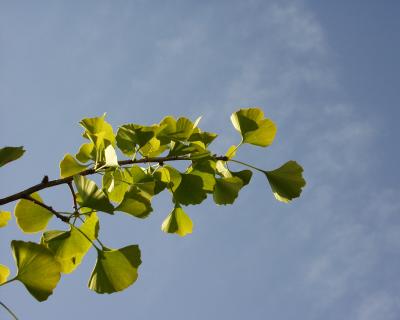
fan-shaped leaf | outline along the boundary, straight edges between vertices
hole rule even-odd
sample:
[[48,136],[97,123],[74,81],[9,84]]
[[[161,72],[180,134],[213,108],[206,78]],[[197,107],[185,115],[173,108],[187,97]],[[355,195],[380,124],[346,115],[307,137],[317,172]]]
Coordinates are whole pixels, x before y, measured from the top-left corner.
[[8,223],[8,222],[11,218],[11,213],[7,211],[0,211],[0,228],[3,227],[5,227]]
[[100,189],[97,186],[94,182],[83,176],[74,176],[74,182],[76,186],[78,193],[79,197],[76,198],[81,206],[113,214],[114,208],[105,193]]
[[303,169],[297,162],[293,161],[289,161],[277,169],[270,171],[266,171],[264,172],[270,184],[272,190],[276,199],[283,202],[290,202],[292,199],[300,196],[302,189],[306,183],[302,175]]
[[0,149],[0,167],[1,167],[8,163],[16,160],[21,157],[24,153],[25,151],[22,146],[20,147],[4,147]]
[[[33,202],[29,200],[23,199],[16,204],[14,212],[18,226],[26,233],[33,233],[41,231],[45,229],[49,221],[53,216],[52,212]],[[38,201],[44,203],[38,193],[34,193],[30,196]]]
[[8,267],[4,265],[0,264],[0,284],[1,284],[7,281],[8,277],[9,277],[10,271]]
[[265,119],[263,111],[259,108],[250,108],[246,109],[242,109],[232,114],[231,119],[232,123],[237,131],[241,132],[243,143],[247,143],[263,147],[269,146],[273,142],[276,132],[276,125],[269,119]]
[[237,197],[240,190],[243,186],[243,182],[240,178],[236,177],[228,177],[226,178],[220,178],[216,179],[216,182],[213,195],[214,200],[216,204],[224,205],[233,203]]
[[125,193],[123,201],[121,202],[119,206],[114,209],[117,211],[121,211],[129,214],[139,218],[146,218],[153,210],[151,206],[150,198],[148,195],[141,191],[136,187],[132,186],[129,191]]
[[66,273],[72,273],[80,263],[92,245],[92,243],[81,233],[84,233],[92,241],[97,238],[98,230],[99,227],[97,215],[93,212],[79,228],[71,227],[69,231],[48,231],[43,234],[41,241],[46,247],[52,251],[56,260],[61,264],[61,272]]
[[71,154],[66,154],[63,159],[60,163],[60,176],[63,178],[77,174],[83,171],[87,168],[87,165],[83,165],[78,162]]
[[175,233],[182,237],[188,234],[192,233],[193,224],[189,216],[185,213],[181,207],[177,206],[173,210],[167,217],[163,222],[161,228],[164,232],[169,233]]
[[175,202],[185,205],[189,205],[191,204],[193,205],[201,203],[202,201],[206,199],[207,195],[203,187],[203,180],[199,176],[192,174],[181,174],[181,181],[177,189],[173,193]]
[[51,295],[59,280],[61,267],[54,257],[50,250],[38,244],[31,242],[26,242],[13,240],[11,243],[13,254],[18,270],[16,277],[16,279],[22,282],[30,293],[39,301],[44,301]]
[[115,249],[109,249],[101,251],[98,251],[98,256],[96,264],[89,281],[88,286],[91,290],[101,294],[108,293],[108,294],[124,290],[135,282],[138,276],[138,268],[141,263],[140,251],[138,245],[131,245],[117,250]]

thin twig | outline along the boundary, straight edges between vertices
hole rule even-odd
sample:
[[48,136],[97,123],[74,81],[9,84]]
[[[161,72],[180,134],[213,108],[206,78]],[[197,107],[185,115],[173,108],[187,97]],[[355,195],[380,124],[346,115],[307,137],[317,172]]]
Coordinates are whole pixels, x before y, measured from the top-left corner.
[[31,201],[36,204],[46,209],[52,213],[58,218],[64,222],[69,222],[69,218],[61,215],[61,214],[56,211],[51,207],[33,198],[32,196],[28,195],[24,195],[20,198],[25,199]]
[[[0,205],[2,205],[21,199],[25,198],[29,195],[33,193],[47,188],[69,183],[73,181],[73,176],[63,178],[59,179],[51,180],[47,182],[42,182],[26,189],[22,191],[6,197],[0,199]],[[188,161],[193,160],[189,157],[181,156],[172,156],[168,157],[161,157],[145,158],[130,160],[123,160],[118,162],[120,166],[142,163],[154,162],[155,163],[163,163],[167,161],[179,161],[184,160]],[[91,168],[78,173],[77,175],[85,176],[95,174],[96,172],[95,168]],[[224,156],[214,156],[213,159],[217,160],[228,161],[228,157]]]
[[71,181],[67,183],[69,184],[68,185],[72,195],[73,199],[73,203],[74,203],[73,205],[75,213],[78,213],[78,210],[77,201],[74,189]]

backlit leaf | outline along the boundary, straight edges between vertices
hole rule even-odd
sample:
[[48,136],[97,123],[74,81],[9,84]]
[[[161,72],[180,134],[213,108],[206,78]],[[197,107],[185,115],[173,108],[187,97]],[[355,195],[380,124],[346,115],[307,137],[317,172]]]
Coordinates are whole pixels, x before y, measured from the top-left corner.
[[[26,233],[33,233],[41,231],[45,229],[49,221],[53,216],[52,212],[33,202],[25,199],[21,199],[21,200],[17,202],[14,212],[16,219],[17,225]],[[38,193],[34,193],[30,196],[38,201],[44,203]]]
[[11,213],[7,211],[0,211],[0,228],[3,227],[5,227],[8,223],[8,222],[11,218]]
[[79,173],[83,171],[88,167],[85,165],[80,164],[71,154],[66,154],[63,159],[60,163],[60,174],[61,178],[72,176]]
[[18,270],[16,277],[16,279],[22,282],[30,293],[39,301],[45,301],[52,293],[60,278],[60,273],[61,269],[60,265],[56,260],[50,250],[38,244],[31,242],[26,242],[13,240],[11,243],[13,254]]
[[9,277],[10,271],[8,267],[4,265],[0,264],[0,284],[1,284],[7,281],[8,277]]
[[101,251],[98,251],[98,256],[96,264],[89,281],[88,286],[91,290],[101,294],[108,293],[108,294],[124,290],[135,282],[138,276],[138,268],[141,263],[141,254],[138,245],[131,245],[120,249],[109,249]]
[[182,237],[188,234],[192,233],[193,224],[189,216],[185,213],[181,207],[175,207],[171,213],[167,217],[163,222],[161,228],[164,232],[169,233],[175,233]]
[[90,160],[96,160],[96,156],[95,147],[92,141],[88,143],[86,143],[82,144],[77,154],[75,155],[76,157],[80,162],[85,163],[89,161]]
[[146,218],[152,211],[151,203],[149,197],[144,193],[137,188],[138,187],[132,186],[129,191],[125,193],[123,200],[115,210],[124,212],[139,218]]
[[240,190],[243,186],[243,183],[241,179],[237,177],[229,177],[227,178],[220,178],[216,179],[216,182],[214,190],[213,196],[215,203],[221,205],[232,204],[237,197]]
[[24,153],[25,151],[22,146],[20,147],[11,147],[7,146],[0,149],[0,167],[1,167],[8,163],[16,160],[21,157]]
[[273,142],[276,132],[276,125],[269,119],[264,118],[264,112],[259,108],[250,108],[246,109],[242,109],[232,114],[231,119],[232,123],[237,131],[241,132],[243,143],[247,143],[263,147],[269,146]]
[[297,162],[293,161],[289,161],[277,169],[270,171],[266,171],[264,172],[268,180],[272,190],[276,199],[283,202],[290,202],[294,198],[296,198],[300,196],[302,189],[306,183],[302,175],[303,169]]
[[87,118],[83,119],[79,122],[84,129],[85,129],[84,136],[93,142],[96,147],[103,149],[110,144],[115,145],[115,139],[112,127],[109,123],[105,121],[105,113],[102,117]]
[[96,210],[105,212],[113,214],[114,208],[105,193],[100,189],[97,186],[94,182],[83,176],[74,176],[73,178],[79,195],[78,200],[79,204],[83,207],[91,208]]
[[201,203],[202,201],[206,199],[207,195],[203,187],[203,180],[199,176],[192,174],[182,174],[181,177],[182,179],[177,189],[173,192],[174,200],[177,202],[184,205],[188,205],[192,204],[193,205]]
[[69,231],[57,231],[57,230],[45,232],[42,237],[41,242],[49,249],[53,252],[55,259],[61,264],[61,272],[66,273],[70,273],[76,269],[92,245],[90,241],[80,232],[82,232],[90,239],[93,241],[97,236],[98,230],[98,219],[96,214],[92,213],[79,228],[71,226]]

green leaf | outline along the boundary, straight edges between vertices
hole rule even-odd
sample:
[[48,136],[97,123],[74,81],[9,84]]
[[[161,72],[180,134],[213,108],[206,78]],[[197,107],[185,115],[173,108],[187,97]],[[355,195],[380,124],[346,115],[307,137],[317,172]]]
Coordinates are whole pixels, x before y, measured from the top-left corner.
[[61,272],[66,273],[72,273],[81,262],[83,258],[89,250],[92,244],[82,233],[83,232],[87,237],[93,241],[97,238],[99,225],[97,215],[92,213],[79,228],[71,226],[69,231],[59,231],[57,230],[45,232],[42,236],[41,243],[53,252],[55,259],[61,264]]
[[11,213],[7,211],[0,211],[0,228],[3,227],[5,227],[8,223],[8,222],[11,218]]
[[16,277],[16,279],[22,282],[30,293],[39,301],[44,301],[51,295],[59,280],[61,267],[54,257],[50,250],[38,244],[31,242],[26,242],[13,240],[11,243],[13,254],[18,270]]
[[23,146],[19,147],[11,147],[7,146],[0,149],[0,167],[1,167],[8,163],[16,160],[22,156],[24,154],[25,150],[23,150]]
[[166,184],[168,189],[170,189],[170,191],[175,192],[178,187],[180,184],[182,179],[181,174],[179,171],[172,167],[167,165],[158,169],[154,174],[155,179],[156,179],[162,183]]
[[97,149],[103,149],[110,144],[115,145],[115,139],[112,127],[109,123],[105,121],[105,113],[102,117],[87,118],[83,119],[79,122],[84,129],[85,129],[84,136],[93,142]]
[[210,145],[218,135],[214,133],[208,132],[201,132],[200,129],[196,128],[195,129],[189,138],[188,141],[195,143],[201,143],[200,146],[204,148],[204,149],[208,147],[209,143]]
[[296,198],[300,196],[302,189],[306,183],[302,175],[303,169],[297,162],[293,161],[289,161],[277,169],[270,171],[264,171],[276,199],[283,202],[290,202],[294,198]]
[[145,156],[155,156],[163,152],[166,148],[166,146],[162,146],[160,140],[155,136],[164,128],[157,125],[149,126],[143,126],[135,124],[128,124],[121,126],[118,130],[116,138],[118,148],[127,156],[133,156],[135,152],[137,147],[140,153]]
[[199,176],[202,180],[203,184],[203,190],[207,191],[208,192],[213,192],[215,183],[215,179],[216,165],[215,161],[211,160],[201,160],[203,161],[198,161],[193,163],[193,165],[192,169],[189,174],[191,174]]
[[106,172],[103,177],[103,189],[107,191],[108,196],[110,200],[119,203],[123,200],[124,194],[128,191],[130,187],[133,183],[132,175],[130,169],[126,168],[119,168],[118,170]]
[[63,159],[60,163],[60,174],[61,178],[72,176],[79,173],[83,171],[87,168],[87,165],[83,165],[78,162],[71,154],[66,154]]
[[250,170],[241,170],[243,171],[234,172],[232,171],[230,172],[233,177],[237,177],[241,179],[244,187],[245,186],[248,185],[251,179],[252,175],[252,171]]
[[[29,200],[23,199],[16,204],[14,212],[16,219],[17,224],[23,232],[28,233],[33,233],[41,231],[45,229],[49,221],[53,216],[52,212],[33,202]],[[43,201],[37,192],[30,195],[30,196],[43,204]]]
[[161,138],[164,137],[171,140],[178,141],[187,141],[193,132],[195,126],[189,119],[182,117],[176,120],[171,116],[167,116],[160,122],[160,126],[163,128],[159,135]]
[[134,186],[132,186],[129,191],[125,193],[123,201],[121,202],[119,206],[114,209],[117,211],[121,211],[129,214],[139,218],[145,218],[153,211],[150,200],[149,196]]
[[78,193],[79,197],[76,198],[81,206],[108,213],[113,214],[114,208],[105,193],[100,189],[97,186],[94,182],[83,176],[75,176],[73,177]]
[[171,213],[167,217],[163,222],[161,228],[163,232],[170,233],[175,233],[182,237],[188,234],[192,233],[193,224],[189,216],[185,213],[181,207],[175,207]]
[[77,154],[75,155],[78,160],[83,163],[85,163],[89,161],[90,160],[96,160],[96,151],[93,142],[88,142],[90,143],[86,143],[82,144]]
[[112,145],[108,145],[105,150],[105,166],[108,167],[117,167],[119,166],[117,157],[116,152]]
[[120,249],[109,249],[101,251],[98,251],[98,256],[96,264],[89,281],[88,286],[91,290],[101,294],[108,293],[108,294],[124,290],[135,282],[138,276],[138,268],[141,263],[141,255],[138,245],[131,245]]
[[181,177],[182,179],[178,187],[173,194],[176,202],[184,205],[188,205],[192,204],[193,205],[201,203],[202,201],[206,199],[207,195],[203,188],[203,180],[199,176],[192,174],[182,174]]
[[240,132],[242,136],[243,143],[247,143],[259,146],[264,147],[271,145],[275,137],[276,131],[276,125],[269,119],[264,118],[264,112],[259,108],[250,108],[246,109],[242,109],[232,114],[231,119],[232,123],[236,130]]
[[0,284],[1,284],[7,281],[8,277],[9,277],[10,271],[8,267],[4,265],[0,264]]
[[243,182],[240,178],[236,177],[229,177],[227,178],[220,178],[216,179],[216,182],[214,190],[213,196],[215,203],[221,205],[232,204],[237,197],[240,190],[243,186]]

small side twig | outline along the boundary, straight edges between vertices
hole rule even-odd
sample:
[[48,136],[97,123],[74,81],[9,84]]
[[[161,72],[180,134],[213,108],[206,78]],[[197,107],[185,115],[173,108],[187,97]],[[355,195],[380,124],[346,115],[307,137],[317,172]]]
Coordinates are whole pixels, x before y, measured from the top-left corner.
[[27,196],[23,196],[22,198],[33,202],[34,203],[40,206],[41,206],[51,212],[58,218],[64,222],[69,223],[69,218],[62,215],[51,207],[33,198],[32,196],[28,195]]
[[69,181],[68,184],[70,190],[73,198],[73,204],[74,202],[73,206],[75,213],[78,213],[78,209],[76,195],[71,181]]

